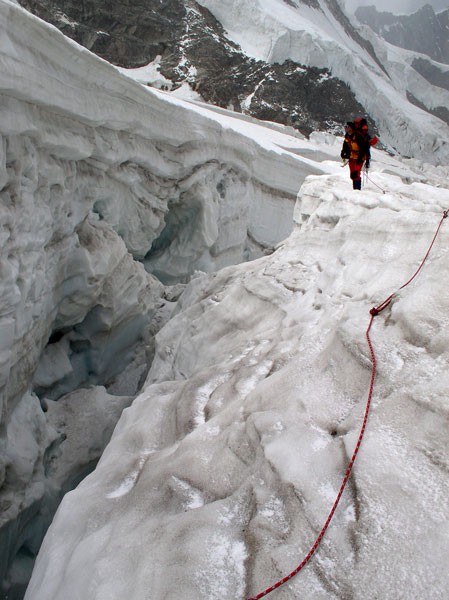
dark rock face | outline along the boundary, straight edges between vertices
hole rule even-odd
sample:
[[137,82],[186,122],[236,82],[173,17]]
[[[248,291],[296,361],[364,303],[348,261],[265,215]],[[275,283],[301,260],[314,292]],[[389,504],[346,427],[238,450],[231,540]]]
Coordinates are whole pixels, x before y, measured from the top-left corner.
[[436,117],[445,122],[449,125],[449,110],[445,106],[441,106],[431,109],[427,107],[409,92],[407,92],[407,97],[408,101],[422,109],[425,110]]
[[23,0],[20,4],[34,14],[56,26],[66,35],[113,64],[129,67],[136,67],[148,63],[158,55],[173,47],[181,35],[186,12],[184,4],[181,0],[156,1],[134,0],[123,0],[119,3],[109,0]]
[[424,54],[437,61],[449,64],[449,37],[448,33],[449,23],[449,9],[436,14],[430,5],[426,5],[412,15],[394,15],[388,12],[378,12],[374,6],[358,8],[355,14],[360,22],[368,25],[379,35],[390,43],[403,48]]
[[306,5],[312,8],[319,9],[320,7],[318,0],[284,0],[285,3],[295,8],[299,8],[302,5]]
[[317,129],[333,129],[337,128],[346,121],[348,106],[352,107],[354,113],[363,113],[365,109],[360,105],[354,103],[354,97],[348,86],[342,82],[331,77],[330,73],[326,69],[308,68],[302,67],[291,61],[286,61],[281,65],[275,64],[258,71],[257,76],[263,75],[256,86],[249,107],[249,112],[259,119],[272,121],[295,127],[306,135]]
[[443,71],[439,68],[429,61],[425,59],[420,57],[415,59],[412,64],[413,68],[418,72],[433,85],[445,89],[449,91],[449,71]]
[[[356,100],[354,95],[346,84],[335,78],[327,71],[296,64],[290,61],[272,65],[247,57],[237,45],[228,39],[222,26],[209,11],[192,0],[123,0],[118,3],[110,0],[19,0],[22,5],[33,13],[56,26],[65,34],[111,63],[127,68],[143,66],[160,56],[160,73],[171,81],[173,90],[186,81],[209,103],[249,114],[258,118],[291,125],[306,135],[315,130],[342,131],[342,125],[354,114],[364,114],[365,110]],[[318,0],[284,0],[292,6],[306,5],[319,9]],[[341,12],[335,0],[326,0],[334,11]]]

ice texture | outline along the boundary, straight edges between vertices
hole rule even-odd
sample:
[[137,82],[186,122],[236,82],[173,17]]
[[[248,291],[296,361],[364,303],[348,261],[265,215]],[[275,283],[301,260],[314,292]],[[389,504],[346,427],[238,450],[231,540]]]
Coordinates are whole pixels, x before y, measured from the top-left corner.
[[[188,280],[197,270],[208,271],[262,255],[290,233],[297,189],[308,174],[329,172],[322,157],[302,158],[295,152],[316,146],[275,126],[265,127],[175,99],[132,81],[106,62],[64,37],[54,28],[9,1],[0,0],[0,478],[0,580],[13,564],[19,575],[28,569],[60,495],[97,461],[122,409],[138,392],[154,353],[154,334],[170,316],[179,295],[175,284]],[[92,405],[95,434],[69,405],[90,414],[79,393]],[[66,416],[52,420],[54,401],[66,409]]]
[[[299,193],[295,213],[296,229],[271,256],[193,279],[180,299],[176,314],[156,336],[156,356],[142,392],[123,414],[95,472],[65,497],[42,547],[26,598],[119,598],[126,593],[136,600],[184,597],[192,600],[249,597],[291,571],[305,556],[331,508],[359,433],[372,370],[365,335],[371,308],[400,287],[416,270],[449,203],[449,191],[421,183],[406,184],[393,175],[376,172],[371,177],[386,193],[369,184],[362,193],[349,190],[348,177],[339,174],[307,178]],[[430,595],[433,600],[445,600],[449,581],[447,558],[449,553],[448,400],[449,320],[446,287],[448,229],[445,221],[427,263],[413,283],[395,295],[393,304],[374,320],[371,334],[378,362],[378,373],[367,432],[352,475],[330,527],[314,559],[301,574],[272,595],[277,598],[373,598],[413,600]]]
[[[395,158],[374,149],[371,175],[362,192],[352,191],[348,172],[337,164],[342,139],[320,133],[303,140],[272,124],[260,124],[144,88],[7,0],[0,0],[1,95],[0,196],[1,284],[0,288],[1,500],[0,566],[13,566],[12,580],[28,569],[60,494],[102,456],[94,472],[66,495],[44,540],[25,600],[205,599],[244,598],[257,593],[290,571],[303,559],[328,514],[358,435],[372,368],[365,337],[371,307],[399,288],[417,268],[449,203],[448,167]],[[367,433],[346,491],[319,551],[303,573],[276,592],[277,598],[414,600],[447,598],[449,541],[448,354],[449,331],[447,223],[446,219],[425,268],[374,322],[372,332],[379,368]],[[145,270],[142,261],[167,283],[185,282],[168,288]],[[414,111],[410,126],[423,127]]]

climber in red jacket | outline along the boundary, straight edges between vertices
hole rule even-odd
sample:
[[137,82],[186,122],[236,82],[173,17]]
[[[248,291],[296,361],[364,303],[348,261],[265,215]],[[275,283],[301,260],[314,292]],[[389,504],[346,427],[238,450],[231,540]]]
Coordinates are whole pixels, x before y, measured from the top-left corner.
[[367,170],[370,165],[370,147],[378,143],[378,138],[375,136],[371,137],[368,132],[368,125],[366,119],[359,117],[352,122],[348,122],[345,128],[346,132],[341,154],[341,158],[349,161],[350,176],[353,183],[353,189],[361,190],[361,173],[364,163]]

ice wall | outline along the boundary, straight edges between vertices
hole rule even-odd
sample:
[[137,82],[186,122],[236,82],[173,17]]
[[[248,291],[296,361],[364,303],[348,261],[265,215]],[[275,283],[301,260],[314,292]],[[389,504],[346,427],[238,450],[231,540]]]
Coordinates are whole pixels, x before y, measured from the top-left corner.
[[[406,184],[390,175],[398,167],[392,162],[381,166],[390,173],[375,179],[389,194],[373,189],[358,196],[349,190],[348,174],[334,164],[319,164],[340,149],[299,139],[145,89],[6,0],[0,0],[1,221],[0,386],[1,395],[0,559],[9,597],[19,597],[45,529],[61,494],[96,464],[124,407],[125,413],[96,471],[65,499],[42,550],[26,599],[163,598],[244,598],[297,565],[331,503],[358,427],[359,403],[369,378],[369,362],[363,335],[369,308],[398,285],[422,256],[442,209],[447,207],[447,171],[441,171],[438,185]],[[340,597],[417,600],[432,589],[434,600],[443,600],[449,583],[445,561],[449,547],[447,529],[447,343],[446,244],[439,241],[423,281],[393,306],[379,326],[382,343],[380,385],[366,444],[335,526],[312,567],[279,594],[313,600]],[[290,232],[295,194],[306,175],[335,172],[335,176],[308,179],[296,208],[297,232],[271,256],[209,275],[197,274],[180,297],[180,286],[165,287],[143,268],[141,261],[168,282],[187,278],[194,269],[213,269],[260,253]],[[405,169],[399,174],[411,181],[433,176],[430,167],[417,174]],[[142,393],[134,400],[155,351],[155,358]]]
[[[133,399],[152,359],[153,335],[167,319],[181,291],[166,287],[144,269],[143,264],[167,284],[187,280],[195,270],[210,270],[260,255],[291,232],[295,193],[307,174],[323,172],[319,164],[282,148],[304,143],[279,132],[280,143],[264,142],[263,128],[219,114],[178,101],[132,82],[107,63],[65,38],[62,34],[7,0],[0,0],[0,395],[0,516],[1,578],[13,566],[7,577],[22,581],[61,493],[98,459],[122,408]],[[75,407],[77,389],[86,388],[96,429],[92,433]],[[69,442],[74,453],[69,461],[67,449]]]

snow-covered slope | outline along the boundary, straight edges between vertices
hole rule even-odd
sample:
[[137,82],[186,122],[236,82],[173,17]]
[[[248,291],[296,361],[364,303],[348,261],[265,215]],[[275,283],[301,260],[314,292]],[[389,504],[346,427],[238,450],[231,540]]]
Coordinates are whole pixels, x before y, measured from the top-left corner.
[[439,62],[449,65],[449,38],[447,29],[449,22],[449,10],[446,2],[446,7],[441,6],[441,12],[432,7],[429,3],[425,3],[422,7],[413,14],[406,15],[394,14],[383,11],[379,12],[374,5],[361,7],[356,10],[355,15],[360,22],[368,25],[378,34],[395,46],[408,49],[425,55]]
[[[435,115],[445,123],[449,125],[449,66],[435,61],[419,53],[399,48],[380,39],[365,25],[363,29],[365,37],[369,39],[389,74],[391,81],[395,82],[396,90],[416,106],[425,107],[427,111]],[[440,122],[441,139],[439,143],[446,141],[444,125]]]
[[271,64],[248,57],[239,46],[229,40],[221,25],[210,12],[193,0],[131,0],[126,3],[111,3],[107,0],[83,0],[82,4],[76,0],[20,0],[21,4],[33,13],[57,26],[65,34],[112,63],[136,71],[135,67],[141,67],[138,76],[153,86],[179,93],[199,96],[204,101],[222,107],[244,112],[260,119],[269,120],[292,126],[308,135],[315,130],[341,132],[348,113],[357,114],[365,111],[347,85],[331,75],[328,70],[296,64],[289,61],[282,64]]
[[[365,29],[359,32],[347,20],[337,0],[315,0],[308,2],[301,0],[234,0],[224,3],[219,0],[200,0],[201,4],[209,9],[224,26],[232,40],[238,43],[248,55],[270,62],[282,62],[288,59],[307,65],[330,69],[332,75],[347,83],[378,126],[384,144],[396,149],[403,155],[414,156],[432,162],[447,164],[449,160],[449,126],[408,101],[407,92],[415,95],[416,84],[409,91],[407,85],[411,75],[404,77],[394,69],[397,57],[389,64],[384,42]],[[430,102],[422,94],[420,99],[424,107],[435,109],[435,104],[447,108],[448,92],[423,80]],[[420,77],[415,72],[411,84]],[[398,69],[404,68],[402,61]]]
[[[357,114],[367,114],[380,133],[383,144],[391,150],[434,163],[448,164],[449,117],[447,91],[447,77],[438,66],[428,61],[405,62],[400,52],[393,55],[388,45],[369,28],[358,23],[354,16],[345,14],[342,0],[191,0],[135,0],[111,5],[107,0],[85,0],[81,4],[75,0],[20,0],[21,4],[58,27],[66,34],[113,63],[125,67],[141,67],[137,74],[145,83],[191,97],[199,96],[207,102],[265,119],[293,126],[307,136],[314,130],[342,133],[344,123]],[[430,22],[432,10],[430,6],[425,12]]]

